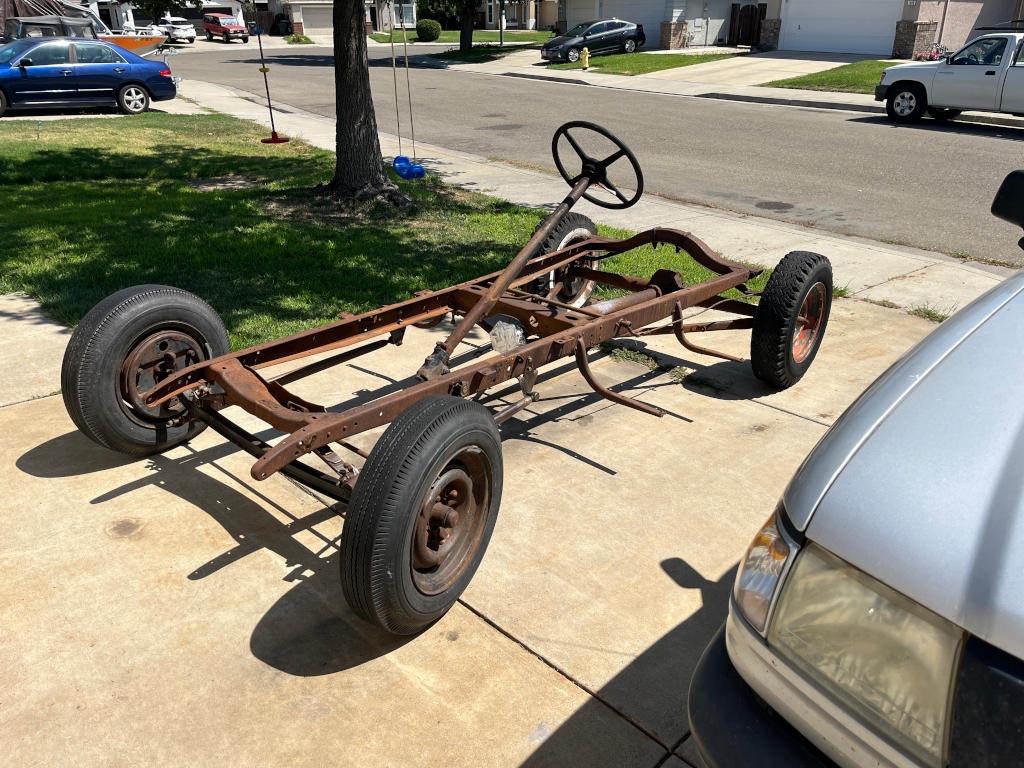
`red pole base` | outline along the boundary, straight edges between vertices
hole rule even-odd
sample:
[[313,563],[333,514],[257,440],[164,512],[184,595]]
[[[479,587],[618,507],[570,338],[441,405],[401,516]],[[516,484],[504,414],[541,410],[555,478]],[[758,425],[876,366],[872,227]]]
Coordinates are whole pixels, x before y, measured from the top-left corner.
[[271,138],[261,140],[262,143],[273,144],[287,143],[291,140],[286,137],[279,137],[276,131],[273,131]]

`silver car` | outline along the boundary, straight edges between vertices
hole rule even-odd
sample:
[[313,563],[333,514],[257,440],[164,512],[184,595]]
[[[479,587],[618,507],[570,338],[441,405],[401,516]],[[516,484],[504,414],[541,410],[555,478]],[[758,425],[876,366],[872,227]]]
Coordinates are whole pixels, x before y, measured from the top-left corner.
[[[694,743],[710,768],[862,766],[981,768],[1024,764],[1024,271],[1001,283],[938,327],[874,382],[836,422],[798,469],[773,514],[755,538],[739,568],[726,624],[707,648],[692,678],[688,707]],[[1006,178],[992,209],[997,216],[1024,226],[1024,171]]]

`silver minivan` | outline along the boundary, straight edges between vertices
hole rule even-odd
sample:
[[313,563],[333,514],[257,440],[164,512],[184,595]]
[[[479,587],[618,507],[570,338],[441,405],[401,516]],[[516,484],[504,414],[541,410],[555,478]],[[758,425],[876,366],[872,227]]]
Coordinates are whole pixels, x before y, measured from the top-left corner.
[[[857,766],[916,768],[991,768],[1024,764],[1024,271],[1001,283],[939,326],[875,381],[834,424],[796,472],[773,514],[757,534],[740,566],[726,623],[706,649],[692,678],[688,706],[693,741],[709,768]],[[992,207],[993,214],[1024,227],[1024,170],[1006,178]]]

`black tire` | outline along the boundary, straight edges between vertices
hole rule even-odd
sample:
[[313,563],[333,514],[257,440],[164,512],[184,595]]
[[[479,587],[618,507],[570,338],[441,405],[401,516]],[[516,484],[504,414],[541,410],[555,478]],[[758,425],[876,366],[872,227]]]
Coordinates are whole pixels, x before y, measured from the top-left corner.
[[962,110],[948,108],[934,107],[929,106],[927,109],[928,114],[934,119],[942,122],[952,120],[959,116],[962,112]]
[[751,337],[751,362],[754,374],[763,381],[778,388],[789,388],[800,380],[813,362],[825,332],[831,308],[833,281],[831,264],[825,256],[813,252],[795,251],[786,255],[773,272],[760,299]]
[[170,342],[170,350],[182,352],[180,363],[176,361],[174,370],[163,370],[162,378],[176,370],[204,359],[211,359],[230,352],[230,343],[222,321],[208,304],[191,293],[172,287],[157,285],[144,285],[121,290],[97,304],[78,325],[65,351],[61,374],[62,394],[67,411],[75,424],[83,433],[102,446],[132,456],[144,456],[162,452],[189,440],[202,431],[205,425],[189,422],[167,425],[185,413],[183,407],[173,400],[158,409],[148,409],[126,393],[128,387],[148,389],[141,377],[126,378],[125,366],[130,357],[145,347],[145,342],[162,334],[182,336],[184,340]]
[[249,37],[248,36],[244,36],[242,39],[243,44],[244,43],[248,43],[249,39]]
[[[598,234],[597,226],[588,216],[574,212],[568,212],[541,245],[537,255],[544,255],[568,246],[575,242]],[[555,298],[559,301],[578,307],[585,306],[592,294],[595,286],[594,282],[577,279],[565,285]],[[564,277],[565,267],[535,280],[532,285],[532,291],[545,296],[552,287]],[[596,270],[600,268],[600,262],[595,260],[576,260],[571,264],[586,266]],[[543,221],[535,229],[535,233],[543,225]]]
[[230,41],[229,35],[225,32],[222,37],[222,43],[227,45]]
[[205,31],[206,39],[211,42],[213,41],[213,34],[208,30]]
[[189,37],[191,38],[187,38],[188,43],[190,44],[194,44],[196,39],[195,37]]
[[927,109],[927,97],[924,87],[919,84],[911,83],[896,84],[887,91],[886,104],[886,112],[890,121],[900,123],[915,123],[921,120]]
[[623,53],[631,53],[635,52],[637,46],[635,39],[631,38],[627,38],[623,45]]
[[138,115],[143,113],[149,108],[150,100],[148,92],[143,86],[133,83],[129,83],[121,88],[117,97],[117,103],[121,112],[126,115]]
[[8,107],[8,103],[5,94],[0,90],[0,117],[2,117]]
[[[480,564],[492,533],[501,501],[503,468],[500,435],[489,411],[480,404],[440,394],[416,402],[400,414],[375,445],[359,476],[347,512],[341,538],[341,581],[346,600],[356,615],[398,636],[419,632],[444,615],[467,587]],[[459,531],[447,559],[429,569],[416,565],[419,549],[413,539],[426,530],[425,505],[439,479],[457,474],[459,468],[482,479],[462,494],[464,503],[453,531]]]
[[566,57],[568,62],[573,63],[579,60],[580,56],[580,49],[577,47],[571,47],[567,52]]

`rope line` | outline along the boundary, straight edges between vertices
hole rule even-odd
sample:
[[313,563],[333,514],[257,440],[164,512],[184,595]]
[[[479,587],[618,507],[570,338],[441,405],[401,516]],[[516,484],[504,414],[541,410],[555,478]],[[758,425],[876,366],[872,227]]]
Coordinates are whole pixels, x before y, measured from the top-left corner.
[[[389,3],[392,20],[392,26],[389,36],[391,44],[394,83],[396,112],[396,117],[399,151],[399,155],[403,154],[401,146],[401,129],[397,80],[397,67],[394,46],[394,28],[396,20],[393,1]],[[403,24],[403,36],[404,34],[404,22]]]
[[407,80],[407,89],[410,119],[409,121],[410,125],[413,154],[412,162],[416,162],[417,156],[415,141],[415,135],[411,94],[410,68],[407,47],[406,29],[404,22],[404,3],[400,11],[402,21],[403,43],[403,49],[405,60]]

